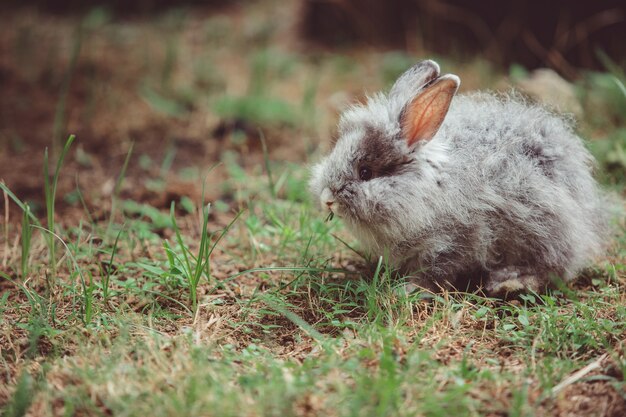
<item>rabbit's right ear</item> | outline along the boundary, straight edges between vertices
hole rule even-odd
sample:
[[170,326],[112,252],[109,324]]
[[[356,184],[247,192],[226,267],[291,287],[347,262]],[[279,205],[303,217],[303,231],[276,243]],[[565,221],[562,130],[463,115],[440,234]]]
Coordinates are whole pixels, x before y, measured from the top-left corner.
[[449,108],[452,99],[460,84],[460,80],[456,75],[448,74],[437,79],[427,86],[405,106],[400,116],[400,122],[403,136],[406,140],[409,147],[411,147],[419,141],[429,141],[434,137],[444,120]]
[[435,61],[429,60],[425,60],[416,64],[407,70],[398,78],[389,92],[389,96],[400,97],[402,101],[407,101],[414,96],[423,86],[437,78],[441,72],[439,66]]

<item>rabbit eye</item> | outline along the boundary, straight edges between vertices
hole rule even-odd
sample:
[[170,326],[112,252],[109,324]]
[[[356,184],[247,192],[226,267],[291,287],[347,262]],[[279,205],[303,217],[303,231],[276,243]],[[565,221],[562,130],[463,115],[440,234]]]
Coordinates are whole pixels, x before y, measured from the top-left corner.
[[367,181],[371,179],[372,177],[372,170],[368,167],[364,166],[359,169],[359,178],[363,181]]

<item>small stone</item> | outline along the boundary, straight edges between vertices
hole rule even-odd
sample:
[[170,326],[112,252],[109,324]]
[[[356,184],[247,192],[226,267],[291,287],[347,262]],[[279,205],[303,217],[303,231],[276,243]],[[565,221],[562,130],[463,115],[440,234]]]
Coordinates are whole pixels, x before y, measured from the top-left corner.
[[522,91],[538,101],[549,106],[562,113],[570,113],[579,118],[583,115],[582,107],[577,97],[574,85],[567,81],[551,69],[544,68],[533,71],[528,78],[517,81],[516,85]]

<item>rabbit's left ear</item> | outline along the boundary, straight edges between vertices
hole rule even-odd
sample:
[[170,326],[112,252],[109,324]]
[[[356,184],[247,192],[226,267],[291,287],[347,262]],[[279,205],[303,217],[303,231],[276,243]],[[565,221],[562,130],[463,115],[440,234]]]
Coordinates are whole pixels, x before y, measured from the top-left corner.
[[401,114],[400,121],[403,136],[410,148],[419,141],[429,141],[434,137],[444,120],[449,108],[452,99],[460,84],[460,80],[456,75],[448,74],[437,79],[427,86],[421,91],[406,105]]

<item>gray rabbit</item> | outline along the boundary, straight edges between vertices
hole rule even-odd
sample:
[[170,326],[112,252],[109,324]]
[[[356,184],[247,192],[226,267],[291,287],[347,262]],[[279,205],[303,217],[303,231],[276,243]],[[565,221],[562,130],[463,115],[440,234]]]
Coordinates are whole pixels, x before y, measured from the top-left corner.
[[369,98],[367,104],[350,107],[341,117],[338,128],[339,138],[332,152],[312,169],[310,188],[324,209],[338,215],[370,254],[377,256],[387,253],[391,264],[422,287],[432,290],[458,287],[468,280],[480,283],[492,296],[505,296],[512,292],[544,289],[554,276],[569,281],[603,249],[607,227],[602,195],[592,176],[593,159],[568,121],[536,105],[530,105],[515,97],[503,97],[482,93],[454,97],[461,81],[454,75],[441,75],[437,63],[427,60],[417,64],[401,75],[387,95],[379,94]]

